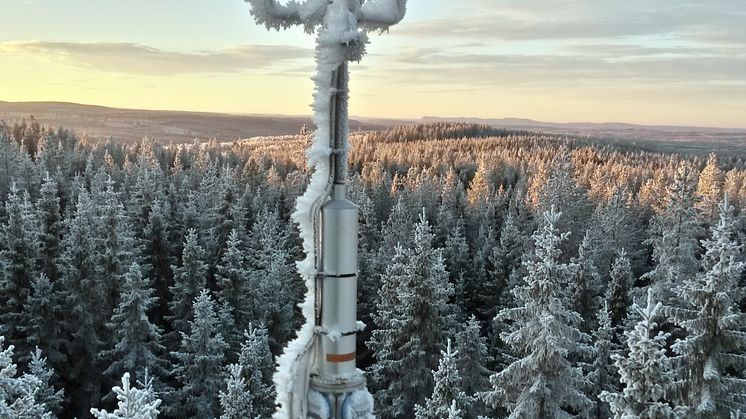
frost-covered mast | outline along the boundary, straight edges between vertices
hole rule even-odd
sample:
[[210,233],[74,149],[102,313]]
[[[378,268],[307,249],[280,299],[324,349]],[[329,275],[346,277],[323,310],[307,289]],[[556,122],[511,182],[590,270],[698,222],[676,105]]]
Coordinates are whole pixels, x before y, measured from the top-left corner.
[[293,0],[283,5],[274,0],[246,0],[251,6],[251,12],[256,22],[270,29],[279,29],[301,24],[308,33],[317,32],[316,52],[317,72],[315,77],[314,118],[317,130],[307,156],[314,171],[305,194],[298,199],[293,219],[299,224],[307,258],[297,264],[309,291],[302,306],[306,322],[280,358],[274,379],[280,408],[275,415],[276,419],[321,418],[372,418],[372,398],[366,388],[362,371],[356,369],[357,297],[357,258],[358,208],[346,196],[348,137],[347,113],[348,109],[348,61],[360,61],[364,54],[368,30],[384,30],[400,21],[405,13],[406,0],[306,0],[303,4]]

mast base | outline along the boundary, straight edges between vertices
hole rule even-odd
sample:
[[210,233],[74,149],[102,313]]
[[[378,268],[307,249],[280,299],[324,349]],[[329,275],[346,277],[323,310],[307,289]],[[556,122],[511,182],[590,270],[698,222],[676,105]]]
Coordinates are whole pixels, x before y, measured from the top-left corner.
[[327,377],[317,374],[311,375],[310,387],[308,398],[308,417],[315,419],[371,419],[376,418],[373,414],[373,399],[366,387],[366,381],[361,370],[357,370],[355,374],[348,377]]

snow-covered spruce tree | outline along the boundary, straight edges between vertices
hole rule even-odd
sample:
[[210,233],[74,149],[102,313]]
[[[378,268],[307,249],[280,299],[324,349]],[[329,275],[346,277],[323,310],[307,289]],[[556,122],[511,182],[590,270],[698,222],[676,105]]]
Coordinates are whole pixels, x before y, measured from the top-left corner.
[[[164,205],[162,213],[165,221],[166,238],[170,251],[170,255],[169,259],[172,264],[169,268],[171,275],[171,281],[167,285],[170,287],[173,283],[173,265],[178,263],[178,258],[183,252],[183,243],[189,227],[185,227],[183,218],[185,210],[184,200],[183,196],[188,193],[178,186],[182,177],[186,178],[181,171],[175,167],[171,169],[171,182],[167,196],[164,199]],[[169,299],[167,299],[161,303],[167,303]]]
[[4,335],[10,344],[17,347],[22,351],[26,353],[25,336],[20,330],[23,307],[27,300],[37,272],[37,260],[39,245],[37,236],[38,228],[28,202],[28,192],[23,193],[16,188],[14,183],[11,187],[9,196],[5,204],[5,211],[8,220],[0,227],[0,302],[0,334]]
[[220,393],[220,401],[223,413],[221,418],[225,419],[256,418],[270,417],[275,409],[272,382],[273,360],[269,348],[267,332],[263,326],[256,328],[250,325],[250,330],[244,332],[245,340],[241,348],[238,363],[227,366],[225,379],[227,391]]
[[675,289],[697,272],[699,263],[697,257],[700,247],[698,242],[701,231],[698,214],[695,206],[697,201],[694,194],[694,179],[690,168],[684,163],[680,163],[672,183],[667,186],[662,210],[654,217],[651,223],[651,237],[647,242],[653,246],[653,259],[656,265],[654,269],[642,276],[650,281],[656,300],[666,304],[671,303],[670,299],[675,297]]
[[492,187],[489,180],[490,175],[489,170],[490,165],[484,161],[480,161],[474,176],[470,182],[467,191],[467,200],[470,206],[476,208],[486,206],[493,193]]
[[366,197],[361,201],[359,197],[354,200],[360,204],[360,237],[358,257],[358,277],[366,279],[358,281],[358,318],[366,325],[365,329],[357,333],[358,364],[362,366],[370,364],[372,355],[366,344],[371,335],[373,322],[372,315],[375,311],[378,292],[380,288],[382,272],[376,270],[376,255],[381,242],[380,233],[380,222],[376,219],[375,209],[370,198]]
[[[500,305],[508,305],[512,304],[513,298],[511,291],[521,280],[517,269],[521,267],[521,263],[524,255],[530,248],[530,239],[529,235],[524,233],[525,226],[521,223],[521,218],[517,212],[513,207],[518,204],[511,203],[511,207],[503,223],[500,234],[499,245],[494,248],[492,258],[492,263],[495,268],[494,276],[499,280],[501,284],[505,284],[505,288],[500,296]],[[488,319],[493,320],[494,315]]]
[[247,419],[260,418],[261,416],[255,414],[252,402],[252,395],[249,390],[243,375],[243,367],[239,364],[232,364],[228,366],[228,375],[226,379],[226,391],[220,391],[219,396],[222,410],[221,419]]
[[[416,227],[413,247],[409,249],[398,247],[386,270],[379,294],[378,310],[373,317],[377,328],[368,344],[374,352],[375,361],[370,370],[371,383],[376,389],[375,397],[378,411],[382,418],[414,417],[414,404],[424,402],[425,396],[433,390],[433,380],[430,371],[436,368],[438,361],[437,354],[452,330],[454,307],[448,303],[454,288],[449,284],[440,249],[433,249],[431,228],[423,213]],[[398,377],[395,381],[390,377]]]
[[145,139],[137,146],[139,149],[136,159],[136,163],[131,167],[129,174],[130,190],[129,201],[127,206],[129,218],[136,237],[143,237],[143,232],[147,224],[154,199],[159,195],[159,184],[163,174],[154,152],[155,144],[151,141]]
[[639,268],[642,261],[646,256],[647,251],[642,244],[647,234],[643,227],[643,217],[630,203],[630,195],[626,188],[617,185],[607,199],[598,204],[593,213],[587,234],[588,234],[593,245],[592,249],[593,259],[603,279],[608,282],[612,265],[620,249],[624,248],[633,253],[627,257],[635,261],[635,267]]
[[[724,195],[727,194],[730,204],[738,206],[742,201],[742,197],[746,197],[746,189],[743,189],[745,185],[746,177],[743,172],[735,168],[734,168],[725,173],[724,179],[723,190]],[[741,413],[742,416],[746,414]],[[744,193],[741,193],[742,189]]]
[[572,152],[564,146],[556,154],[550,165],[531,179],[528,198],[531,206],[538,218],[553,207],[562,208],[564,216],[558,222],[557,228],[561,231],[568,231],[572,233],[569,239],[560,244],[564,260],[568,260],[579,246],[582,235],[586,228],[588,215],[591,211],[586,191],[578,185],[574,177],[575,169]]
[[181,342],[180,332],[189,333],[189,319],[193,318],[193,302],[199,295],[201,290],[207,286],[207,274],[206,253],[200,245],[196,230],[192,228],[188,230],[183,249],[181,266],[171,266],[174,273],[174,284],[170,288],[171,300],[167,303],[172,314],[169,319],[173,332],[166,336],[169,346],[176,342]]
[[274,402],[275,395],[272,383],[272,376],[274,369],[273,357],[270,351],[268,333],[264,326],[255,327],[249,324],[249,330],[244,332],[245,340],[242,344],[237,365],[241,367],[245,388],[249,395],[252,411],[256,417],[270,417],[275,409]]
[[569,297],[570,307],[581,316],[582,320],[579,329],[585,333],[590,333],[597,328],[596,316],[599,308],[602,290],[601,278],[592,256],[593,250],[593,244],[588,232],[582,241],[578,251],[578,256],[572,260],[576,267],[574,273],[569,283]]
[[580,369],[570,362],[569,357],[588,354],[590,350],[587,344],[591,337],[577,329],[582,319],[577,313],[566,307],[566,296],[563,292],[574,274],[572,265],[559,263],[560,243],[566,239],[569,233],[560,234],[555,226],[561,215],[552,208],[544,214],[544,223],[534,234],[535,249],[533,257],[524,262],[528,274],[524,279],[526,284],[513,289],[517,304],[517,308],[505,308],[497,315],[496,320],[509,320],[512,329],[502,337],[519,358],[500,372],[490,377],[493,389],[480,395],[486,403],[496,409],[502,406],[510,411],[510,418],[570,418],[590,408],[592,403],[582,391],[588,384]]
[[42,270],[52,282],[56,281],[58,277],[58,271],[59,259],[61,255],[61,243],[63,231],[64,231],[60,212],[60,200],[58,196],[58,190],[57,183],[47,173],[41,186],[40,195],[36,205],[37,218],[39,222],[39,235],[41,266]]
[[488,360],[488,351],[485,337],[480,335],[480,324],[474,315],[466,322],[465,328],[456,334],[455,341],[457,353],[456,361],[462,381],[462,388],[465,394],[471,398],[471,405],[467,406],[460,405],[459,407],[465,410],[468,417],[476,417],[484,412],[484,404],[474,396],[486,390],[490,387],[489,378],[491,372],[486,367]]
[[216,312],[215,304],[208,291],[203,289],[194,302],[194,320],[189,322],[190,330],[188,334],[182,332],[182,340],[181,351],[171,353],[177,361],[174,366],[173,372],[178,381],[182,383],[182,388],[176,392],[180,402],[175,408],[175,417],[189,417],[201,419],[211,419],[217,416],[219,410],[218,389],[222,387],[223,379],[223,362],[228,345],[224,341],[222,334],[217,331],[221,329]]
[[105,350],[100,353],[101,358],[111,360],[109,367],[105,370],[105,374],[119,378],[124,372],[130,372],[134,381],[142,379],[146,371],[161,380],[167,378],[169,365],[164,356],[165,348],[161,343],[161,329],[151,322],[148,314],[156,302],[157,298],[153,296],[154,292],[147,279],[142,277],[141,268],[137,263],[132,263],[124,277],[124,281],[118,304],[107,326],[112,331],[114,344],[113,348]]
[[152,379],[149,379],[146,373],[144,377],[145,381],[142,390],[131,386],[129,373],[124,373],[121,379],[122,385],[113,387],[112,390],[116,395],[118,400],[118,407],[111,413],[93,408],[89,412],[97,419],[156,419],[159,413],[159,408],[161,401],[157,397],[152,387]]
[[66,383],[66,391],[70,396],[71,401],[65,410],[71,412],[71,416],[84,417],[94,403],[98,403],[101,398],[102,367],[98,354],[104,347],[101,336],[105,328],[106,319],[99,317],[97,308],[101,301],[95,281],[95,260],[96,252],[94,246],[95,206],[86,190],[79,190],[74,217],[69,222],[69,232],[63,240],[64,248],[60,266],[61,280],[64,296],[64,307],[69,308],[64,318],[69,326],[68,334],[69,344],[65,352],[69,357],[70,365],[59,371]]
[[[219,303],[229,309],[235,323],[234,326],[244,324],[248,325],[251,320],[251,310],[256,308],[251,299],[252,294],[258,291],[249,281],[249,274],[245,267],[246,259],[243,243],[236,230],[232,230],[229,235],[224,253],[218,266],[215,279],[219,288],[218,297]],[[237,330],[232,330],[230,336],[223,336],[232,349],[238,350],[238,341],[239,335]]]
[[157,324],[164,324],[163,319],[167,312],[167,302],[170,297],[168,293],[169,285],[173,277],[171,266],[174,261],[172,255],[172,247],[169,241],[167,226],[168,222],[166,210],[161,200],[155,199],[140,242],[143,275],[151,281],[157,299],[152,310],[153,321]]
[[224,363],[235,362],[239,349],[241,340],[241,336],[236,325],[235,319],[233,315],[233,307],[224,301],[222,302],[218,301],[216,304],[216,312],[218,320],[219,328],[217,331],[222,335],[224,340],[228,346]]
[[[622,327],[627,316],[627,312],[632,302],[631,294],[633,283],[633,276],[630,265],[630,262],[624,249],[622,249],[613,263],[610,274],[610,281],[607,285],[606,291],[604,299],[608,305],[611,317],[612,327],[617,330]],[[620,343],[618,341],[615,336],[614,341]]]
[[53,366],[58,369],[65,366],[66,356],[64,352],[66,347],[69,343],[64,333],[69,327],[68,320],[64,314],[63,305],[63,296],[58,282],[52,283],[43,271],[32,284],[32,290],[25,305],[21,318],[22,330],[26,337],[26,345],[41,348]]
[[[421,169],[411,169],[408,173],[408,182],[412,191],[409,197],[411,205],[416,208],[424,208],[427,214],[433,215],[437,215],[437,211],[439,204],[439,193],[440,185],[430,168],[423,168]],[[417,171],[415,176],[410,172]],[[430,221],[435,221],[432,217]]]
[[463,219],[466,200],[464,187],[453,167],[449,167],[448,171],[445,176],[441,177],[440,202],[436,216],[435,231],[435,243],[443,245],[453,229],[457,220]]
[[36,157],[34,161],[37,170],[42,173],[46,173],[59,167],[61,156],[59,152],[58,143],[59,139],[53,134],[51,129],[47,129],[38,142]]
[[236,192],[238,197],[236,201],[232,206],[230,210],[230,215],[236,230],[241,237],[245,237],[247,234],[247,228],[255,223],[255,216],[252,204],[252,191],[250,186],[242,187],[236,186]]
[[454,286],[455,294],[454,301],[463,301],[467,298],[464,294],[465,290],[465,286],[464,282],[465,276],[470,274],[471,268],[469,248],[464,232],[464,222],[463,218],[458,218],[454,223],[452,231],[448,236],[445,242],[444,252],[444,261],[450,277],[450,281]]
[[465,408],[471,404],[471,398],[466,395],[462,388],[462,382],[457,363],[459,352],[451,349],[451,340],[449,339],[447,345],[446,351],[441,351],[442,356],[439,362],[438,369],[432,372],[433,378],[435,383],[433,392],[423,405],[415,405],[415,419],[438,419],[447,417],[451,406],[455,403],[457,408],[461,409]]
[[587,418],[600,419],[609,419],[611,412],[608,403],[600,399],[597,395],[604,391],[609,392],[613,392],[617,390],[618,380],[612,364],[611,354],[615,352],[616,347],[613,342],[614,337],[614,331],[608,309],[608,305],[604,300],[604,306],[599,310],[597,319],[598,327],[593,333],[594,347],[594,360],[588,378],[593,395],[594,408],[588,412]]
[[204,190],[205,194],[203,198],[207,202],[203,202],[204,213],[202,217],[205,227],[203,231],[207,232],[207,250],[213,265],[217,265],[223,258],[228,246],[229,237],[233,230],[238,230],[233,218],[232,209],[238,200],[236,189],[236,183],[232,170],[228,167],[224,167],[219,171],[215,169],[214,175],[222,174],[223,175],[211,180],[207,177],[202,180],[218,183]]
[[4,337],[0,335],[0,418],[16,418],[23,419],[28,418],[53,419],[52,412],[43,404],[36,400],[35,396],[39,389],[44,386],[40,379],[32,375],[17,376],[17,367],[12,358],[14,349],[13,344],[4,349]]
[[675,362],[679,370],[677,386],[682,398],[681,402],[690,409],[686,417],[696,418],[727,417],[738,410],[746,411],[746,381],[741,373],[746,365],[746,338],[743,333],[746,328],[746,318],[739,308],[739,303],[746,293],[739,283],[744,266],[741,256],[741,247],[734,239],[734,227],[735,219],[732,208],[726,199],[720,206],[720,221],[711,228],[712,238],[702,241],[706,252],[702,261],[702,271],[694,278],[686,281],[678,290],[679,298],[684,306],[669,309],[674,322],[685,330],[686,336],[671,347],[677,355]]
[[289,251],[290,239],[287,231],[282,224],[276,213],[264,209],[259,213],[250,233],[250,242],[246,255],[248,270],[249,288],[246,302],[249,316],[236,319],[237,329],[242,330],[249,328],[249,323],[264,324],[269,334],[269,346],[278,352],[290,339],[296,327],[294,315],[296,305],[302,298],[301,291],[303,287],[292,262],[293,258]]
[[400,196],[396,203],[391,209],[388,219],[383,223],[382,230],[382,242],[379,248],[378,262],[379,272],[383,271],[388,264],[394,251],[397,246],[401,246],[405,248],[411,247],[413,234],[413,222],[412,209],[407,206]]
[[[188,196],[185,200],[186,202],[180,205],[180,216],[179,223],[182,227],[183,231],[188,234],[188,231],[192,229],[197,229],[201,227],[201,214],[198,207],[198,202],[197,193],[191,189],[191,187],[188,183],[181,188],[189,191]],[[185,178],[185,182],[190,178]],[[181,251],[183,254],[183,247]]]
[[681,408],[674,408],[665,398],[674,383],[674,373],[665,349],[668,334],[661,331],[655,334],[658,324],[656,320],[662,310],[662,304],[654,302],[654,292],[649,288],[646,308],[633,304],[633,312],[641,318],[632,331],[626,331],[628,352],[625,356],[613,355],[623,388],[621,393],[602,392],[599,398],[609,404],[615,419],[639,418],[644,419],[665,419],[682,417],[683,412]]
[[[528,227],[527,212],[521,198],[513,198],[510,203],[508,213],[503,222],[500,236],[499,245],[494,248],[491,259],[494,267],[493,280],[496,286],[502,286],[496,288],[496,300],[485,302],[485,307],[490,310],[483,309],[483,316],[482,321],[488,333],[490,355],[494,363],[490,366],[496,370],[504,368],[511,362],[512,354],[500,337],[503,332],[508,330],[508,325],[503,321],[495,320],[498,310],[505,308],[511,308],[516,306],[513,290],[522,283],[525,275],[521,260],[531,251],[530,234],[525,232]],[[523,208],[523,216],[520,215]]]
[[64,396],[64,391],[55,389],[52,383],[54,375],[54,370],[47,365],[46,358],[43,357],[43,352],[37,347],[31,354],[28,367],[30,372],[24,375],[25,379],[37,382],[34,398],[37,403],[44,406],[44,410],[52,413],[52,415],[58,415],[61,409]]
[[[374,239],[374,247],[377,248],[380,244],[381,234],[380,225],[387,219],[389,211],[394,203],[390,194],[392,182],[391,174],[384,166],[381,162],[371,162],[361,167],[361,176],[366,185],[366,193],[370,197],[374,215],[372,218],[376,220],[376,225]],[[355,201],[360,205],[364,202]]]
[[[390,199],[396,199],[394,205],[385,212],[380,229],[381,240],[379,246],[370,252],[370,256],[368,260],[368,271],[373,273],[374,279],[370,284],[366,281],[360,281],[361,292],[372,291],[373,295],[368,295],[374,308],[369,314],[372,320],[378,303],[380,291],[383,286],[383,277],[390,264],[397,247],[411,248],[414,231],[414,225],[411,209],[406,205],[402,196],[405,191],[399,192],[395,190],[399,178],[397,173],[393,180]],[[363,334],[371,336],[373,328],[368,326]],[[366,344],[368,351],[367,358],[371,358],[372,349]],[[371,288],[374,281],[377,288]]]
[[465,276],[463,282],[463,299],[460,305],[467,315],[475,314],[483,321],[490,320],[485,316],[490,313],[490,309],[496,300],[495,295],[500,286],[495,280],[493,274],[495,270],[492,261],[493,248],[497,247],[498,240],[497,233],[498,229],[497,210],[498,201],[490,198],[482,209],[471,209],[468,224],[471,224],[471,232],[467,232],[466,236],[472,238],[472,251],[469,272]]
[[702,217],[703,221],[709,224],[717,222],[719,205],[723,199],[724,173],[719,169],[717,156],[714,153],[709,155],[708,159],[704,168],[699,175],[696,194],[699,198],[697,207]]
[[94,256],[94,268],[95,272],[94,285],[97,291],[96,303],[94,307],[98,313],[92,314],[100,318],[103,324],[109,320],[115,307],[126,274],[130,265],[135,259],[135,239],[123,205],[120,201],[119,193],[115,191],[113,182],[109,177],[105,183],[105,189],[93,197],[97,205],[96,233],[92,239],[96,249]]

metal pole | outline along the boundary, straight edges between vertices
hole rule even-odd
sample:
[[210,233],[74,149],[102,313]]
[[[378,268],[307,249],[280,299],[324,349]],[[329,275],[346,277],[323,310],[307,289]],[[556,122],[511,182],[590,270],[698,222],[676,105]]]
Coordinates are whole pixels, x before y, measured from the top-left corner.
[[348,127],[347,122],[348,118],[349,82],[348,62],[343,62],[334,73],[333,77],[334,81],[333,104],[333,112],[331,122],[333,130],[331,130],[332,136],[333,160],[334,181],[335,185],[345,185],[347,177]]
[[[331,100],[330,141],[333,152],[330,159],[334,183],[330,199],[322,206],[320,235],[321,239],[320,278],[317,288],[320,303],[318,320],[321,332],[315,368],[311,376],[311,390],[320,393],[327,402],[330,418],[343,418],[343,406],[352,393],[365,387],[365,379],[356,366],[358,244],[358,207],[346,198],[348,134],[346,129],[348,96],[348,68],[345,62],[332,75],[334,87]],[[315,411],[309,403],[309,414],[324,417],[321,411]]]

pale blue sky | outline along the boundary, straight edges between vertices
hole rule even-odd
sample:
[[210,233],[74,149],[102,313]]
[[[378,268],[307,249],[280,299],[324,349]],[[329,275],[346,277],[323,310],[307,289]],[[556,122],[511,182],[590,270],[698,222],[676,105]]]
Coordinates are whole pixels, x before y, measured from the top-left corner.
[[[368,116],[393,117],[445,116],[522,117],[554,121],[602,121],[746,127],[746,3],[742,0],[629,0],[625,1],[589,0],[459,0],[410,0],[406,19],[388,34],[372,35],[367,57],[352,67],[352,114]],[[251,22],[248,5],[239,0],[0,0],[0,100],[57,100],[137,108],[178,109],[248,113],[306,114],[311,100],[314,38],[297,29],[268,32]]]

